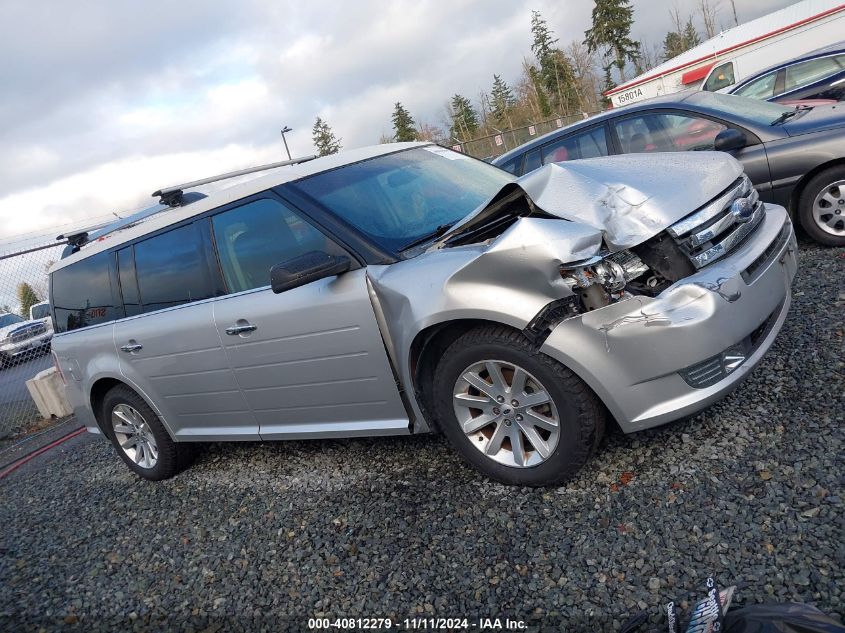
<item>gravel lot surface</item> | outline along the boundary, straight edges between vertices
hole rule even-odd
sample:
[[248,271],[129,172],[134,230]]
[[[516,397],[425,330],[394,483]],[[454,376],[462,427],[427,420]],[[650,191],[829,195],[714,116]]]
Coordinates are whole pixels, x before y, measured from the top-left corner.
[[734,395],[700,415],[663,428],[628,436],[612,430],[593,462],[562,489],[514,489],[489,482],[462,463],[441,438],[430,436],[369,440],[204,446],[193,468],[168,482],[149,483],[132,476],[105,441],[87,440],[41,470],[24,470],[0,482],[0,554],[0,613],[37,626],[73,624],[85,629],[108,616],[125,618],[125,627],[211,630],[256,627],[306,629],[308,616],[476,616],[566,619],[566,630],[615,630],[630,612],[648,608],[657,623],[663,602],[680,601],[682,609],[702,594],[705,577],[713,573],[722,585],[736,584],[741,601],[792,600],[809,602],[840,619],[845,615],[845,547],[843,487],[843,330],[845,326],[845,249],[825,249],[803,242],[792,312],[770,355]]

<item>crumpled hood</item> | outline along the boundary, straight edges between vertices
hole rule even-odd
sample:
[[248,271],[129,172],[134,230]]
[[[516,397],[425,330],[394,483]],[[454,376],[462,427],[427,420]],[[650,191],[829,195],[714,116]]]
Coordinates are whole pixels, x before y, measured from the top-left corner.
[[443,236],[441,243],[489,219],[489,209],[496,207],[506,193],[510,196],[515,188],[521,189],[535,207],[545,213],[590,226],[601,231],[607,246],[611,251],[622,250],[640,244],[697,209],[731,185],[742,173],[742,165],[731,156],[718,152],[680,152],[674,153],[634,154],[549,164],[508,184],[487,203],[468,216]]

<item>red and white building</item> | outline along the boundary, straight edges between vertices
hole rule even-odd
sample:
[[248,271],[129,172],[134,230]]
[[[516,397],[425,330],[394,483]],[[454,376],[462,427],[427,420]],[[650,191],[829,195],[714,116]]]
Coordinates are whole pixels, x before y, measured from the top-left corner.
[[845,4],[840,0],[804,0],[793,5],[722,32],[716,36],[631,80],[606,92],[615,108],[653,97],[692,88],[717,91],[728,87],[760,70],[845,39]]

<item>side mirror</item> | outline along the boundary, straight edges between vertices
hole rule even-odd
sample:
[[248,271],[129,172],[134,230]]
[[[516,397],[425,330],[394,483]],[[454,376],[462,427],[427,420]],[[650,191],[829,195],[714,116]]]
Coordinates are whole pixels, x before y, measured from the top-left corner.
[[731,151],[747,146],[747,140],[745,134],[738,130],[729,128],[718,133],[714,141],[714,149],[717,151]]
[[312,251],[273,266],[270,271],[271,288],[274,293],[280,293],[312,282],[325,277],[337,275],[350,270],[351,262],[348,256],[335,256],[321,251]]

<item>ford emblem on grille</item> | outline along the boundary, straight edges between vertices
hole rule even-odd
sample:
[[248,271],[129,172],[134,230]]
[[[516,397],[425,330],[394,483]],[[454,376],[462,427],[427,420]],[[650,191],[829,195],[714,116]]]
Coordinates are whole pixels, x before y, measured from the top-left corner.
[[730,207],[730,211],[736,223],[745,223],[750,220],[754,212],[754,207],[748,199],[744,197],[743,198],[739,198],[732,203]]

